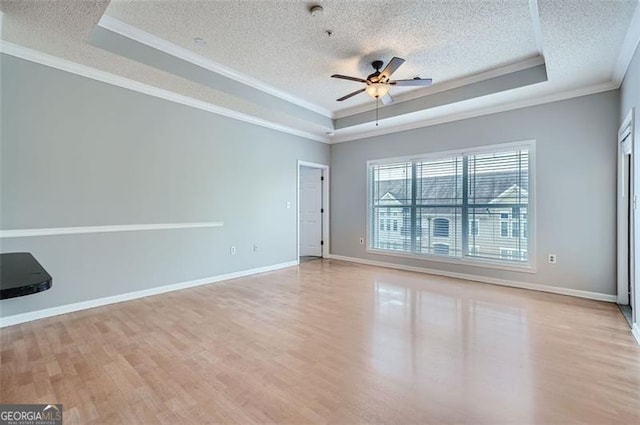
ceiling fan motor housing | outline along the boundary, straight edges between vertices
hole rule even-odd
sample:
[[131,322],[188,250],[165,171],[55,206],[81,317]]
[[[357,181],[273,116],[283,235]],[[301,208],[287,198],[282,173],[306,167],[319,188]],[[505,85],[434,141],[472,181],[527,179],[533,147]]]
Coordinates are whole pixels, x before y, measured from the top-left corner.
[[367,83],[373,83],[378,82],[378,78],[381,72],[380,71],[380,67],[381,69],[383,65],[383,61],[379,60],[372,62],[372,66],[375,70],[375,72],[371,74],[367,77]]

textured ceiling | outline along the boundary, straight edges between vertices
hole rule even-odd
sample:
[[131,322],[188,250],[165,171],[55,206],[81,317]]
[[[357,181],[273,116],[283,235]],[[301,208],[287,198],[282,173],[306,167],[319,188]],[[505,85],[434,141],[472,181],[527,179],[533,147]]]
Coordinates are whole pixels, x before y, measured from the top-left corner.
[[[519,104],[589,87],[616,87],[613,77],[616,61],[638,4],[638,0],[557,0],[373,1],[318,1],[325,9],[319,17],[308,14],[308,1],[188,1],[55,0],[49,1],[19,0],[0,0],[0,9],[3,13],[2,39],[11,43],[134,80],[309,134],[324,136],[329,128],[256,103],[253,99],[213,88],[91,45],[89,41],[100,19],[106,14],[282,91],[328,110],[341,117],[372,109],[375,104],[363,94],[345,103],[334,102],[336,98],[359,88],[358,84],[329,78],[332,73],[365,76],[371,72],[369,63],[376,58],[386,60],[395,55],[408,60],[393,76],[397,78],[432,77],[435,85],[405,93],[395,87],[392,93],[397,102],[442,91],[446,87],[461,85],[465,76],[491,70],[541,54],[546,62],[547,82],[415,112],[381,122],[380,129],[422,121],[443,120],[453,114],[460,116],[475,110]],[[371,122],[336,132],[336,136],[353,138],[378,129]],[[192,41],[196,37],[205,38],[206,46],[198,46]]]
[[545,59],[548,64],[550,80],[568,84],[584,85],[602,81],[611,78],[613,66],[617,60],[623,40],[629,27],[631,18],[637,5],[637,1],[609,0],[538,0]]
[[[309,14],[309,2],[293,1],[205,1],[187,2],[113,0],[105,13],[115,18],[282,90],[332,111],[370,101],[364,93],[340,104],[334,100],[361,87],[360,83],[332,80],[328,77],[335,73],[364,77],[374,71],[369,64],[376,59],[387,61],[395,55],[408,60],[395,74],[395,78],[430,77],[436,82],[451,80],[538,55],[528,0],[454,1],[322,1],[324,12],[315,16]],[[207,40],[206,46],[197,46],[193,41],[197,37]],[[400,93],[404,89],[394,88],[391,92]]]

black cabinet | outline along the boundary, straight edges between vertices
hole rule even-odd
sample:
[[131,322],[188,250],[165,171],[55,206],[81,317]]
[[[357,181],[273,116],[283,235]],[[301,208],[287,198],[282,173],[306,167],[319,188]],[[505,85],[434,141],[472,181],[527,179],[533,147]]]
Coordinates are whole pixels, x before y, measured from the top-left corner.
[[0,255],[0,299],[4,299],[18,297],[41,292],[49,289],[52,285],[52,278],[48,273],[30,253],[5,253]]

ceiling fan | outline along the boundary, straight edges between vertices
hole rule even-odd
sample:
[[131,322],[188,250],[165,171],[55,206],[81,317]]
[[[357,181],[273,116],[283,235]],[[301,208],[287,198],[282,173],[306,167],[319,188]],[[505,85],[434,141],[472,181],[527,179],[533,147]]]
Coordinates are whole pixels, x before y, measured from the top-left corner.
[[433,79],[416,77],[412,79],[398,80],[390,80],[390,77],[406,60],[398,57],[393,57],[382,71],[380,71],[384,63],[380,60],[375,60],[371,65],[376,70],[365,79],[337,74],[331,75],[332,78],[336,78],[365,83],[365,87],[337,99],[337,101],[343,101],[363,92],[367,92],[372,98],[379,99],[386,105],[394,101],[388,93],[391,86],[430,86]]

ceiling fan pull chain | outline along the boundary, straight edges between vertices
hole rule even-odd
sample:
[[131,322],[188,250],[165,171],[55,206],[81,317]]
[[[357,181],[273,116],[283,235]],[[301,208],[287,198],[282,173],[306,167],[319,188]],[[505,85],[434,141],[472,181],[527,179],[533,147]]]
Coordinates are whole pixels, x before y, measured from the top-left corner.
[[378,113],[379,101],[379,97],[376,97],[376,126],[378,126]]

